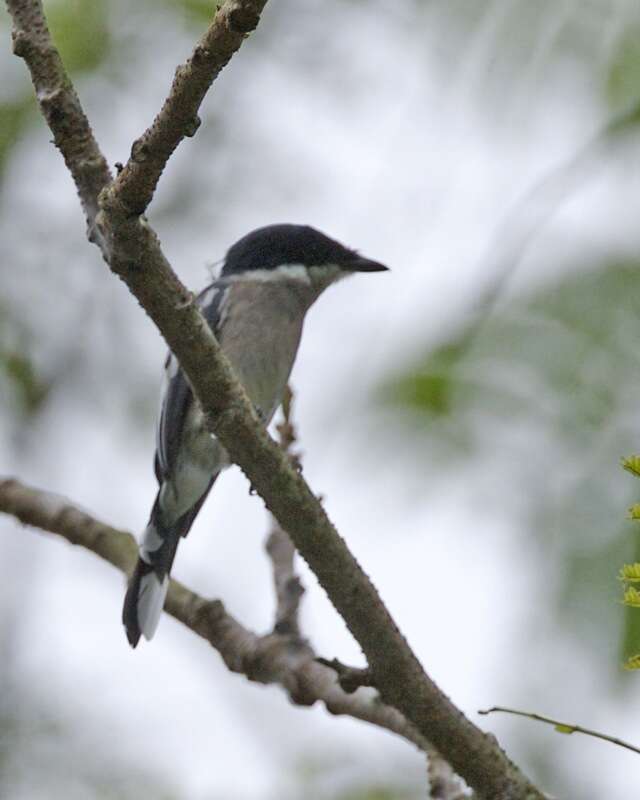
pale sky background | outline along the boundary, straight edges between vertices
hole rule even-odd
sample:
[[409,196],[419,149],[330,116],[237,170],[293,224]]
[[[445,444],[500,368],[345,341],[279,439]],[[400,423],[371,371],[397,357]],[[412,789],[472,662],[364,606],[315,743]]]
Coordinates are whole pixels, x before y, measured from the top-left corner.
[[[498,454],[453,469],[417,451],[394,411],[375,405],[380,386],[458,324],[499,261],[501,223],[510,210],[539,180],[570,158],[618,111],[605,103],[598,72],[640,14],[632,2],[334,2],[273,0],[257,29],[206,97],[196,138],[184,142],[167,168],[149,215],[176,272],[195,291],[207,283],[207,270],[237,238],[257,226],[286,221],[313,225],[391,267],[390,274],[355,277],[327,291],[309,315],[292,381],[306,477],[374,583],[432,678],[473,720],[496,734],[509,754],[537,781],[541,761],[551,758],[554,775],[541,788],[559,797],[622,799],[639,768],[636,755],[606,744],[554,733],[527,721],[477,717],[476,710],[495,704],[522,707],[601,729],[637,743],[638,693],[599,694],[599,674],[579,640],[554,626],[539,598],[554,567],[536,543],[519,534],[523,484],[509,484],[510,467]],[[130,651],[119,620],[125,580],[107,564],[81,550],[0,517],[0,581],[6,661],[24,696],[25,739],[38,741],[36,718],[55,717],[70,768],[57,795],[19,759],[9,763],[8,800],[89,797],[84,764],[97,762],[107,777],[137,771],[154,777],[170,796],[190,800],[263,800],[300,797],[301,773],[315,768],[317,797],[333,798],[350,786],[379,781],[420,787],[424,771],[421,755],[389,734],[318,709],[294,709],[277,688],[254,685],[227,671],[214,651],[175,621],[164,616],[154,641]],[[25,323],[35,364],[57,382],[41,414],[21,426],[6,402],[0,412],[0,472],[61,494],[112,525],[140,533],[156,491],[153,473],[154,418],[165,347],[155,329],[88,243],[73,186],[42,122],[30,126],[6,167],[0,205],[1,302]],[[110,26],[119,47],[97,73],[78,79],[77,88],[109,163],[121,162],[164,98],[176,64],[188,57],[197,32],[163,3],[111,3]],[[272,624],[273,598],[263,546],[267,516],[237,470],[229,470],[217,485],[177,558],[174,576],[206,596],[219,597],[243,624],[262,632]],[[599,253],[636,257],[640,190],[636,152],[598,165],[531,242],[508,290],[513,293],[544,282],[561,270],[587,268]],[[359,650],[305,568],[304,630],[320,654],[359,663]],[[27,80],[23,64],[10,55],[6,20],[0,50],[1,96],[21,91]],[[535,431],[517,431],[543,470],[554,460],[553,442],[535,442]],[[38,760],[65,763],[53,736],[37,747]],[[616,669],[618,631],[611,631],[605,654]],[[587,55],[565,42],[572,31]]]

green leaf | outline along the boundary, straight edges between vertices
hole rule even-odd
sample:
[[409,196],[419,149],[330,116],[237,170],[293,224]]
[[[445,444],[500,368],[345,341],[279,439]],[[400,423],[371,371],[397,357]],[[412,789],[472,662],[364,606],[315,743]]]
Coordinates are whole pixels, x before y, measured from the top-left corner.
[[564,734],[570,734],[575,733],[575,727],[563,723],[559,723],[554,726],[554,729],[558,732]]
[[640,477],[640,456],[636,455],[631,456],[622,458],[621,464],[624,469],[636,477]]
[[620,569],[618,579],[623,582],[628,582],[632,583],[636,582],[640,582],[640,563],[636,562],[631,564],[624,564]]
[[[637,664],[638,660],[637,654],[640,653],[640,610],[632,606],[625,606],[624,611],[624,623],[620,654],[625,663],[625,668],[629,669],[629,663]],[[635,534],[630,537],[630,543],[633,548],[632,556],[635,562],[640,562],[640,538]],[[624,576],[624,582],[631,582],[627,572]],[[640,669],[640,662],[633,668]]]

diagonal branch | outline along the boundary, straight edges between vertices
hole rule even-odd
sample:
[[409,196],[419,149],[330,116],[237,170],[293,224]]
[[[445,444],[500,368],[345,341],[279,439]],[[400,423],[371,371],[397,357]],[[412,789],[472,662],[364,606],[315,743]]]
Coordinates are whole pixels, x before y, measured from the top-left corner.
[[[370,581],[347,547],[308,485],[265,431],[188,290],[181,284],[163,255],[156,234],[132,209],[146,208],[163,166],[162,156],[150,151],[146,157],[138,158],[123,181],[108,185],[100,194],[95,230],[89,213],[92,237],[99,245],[112,270],[122,278],[160,330],[185,373],[202,408],[209,430],[217,436],[234,462],[240,466],[316,576],[364,652],[383,701],[399,710],[446,758],[454,768],[482,797],[515,800],[539,800],[543,797],[493,741],[463,715],[425,673]],[[49,37],[39,0],[6,0],[14,21],[16,41],[37,32],[41,49],[55,51]],[[251,27],[260,3],[243,0],[229,0],[216,17],[245,20],[237,24],[236,34]],[[31,69],[38,94],[48,68],[40,64],[40,50],[25,46],[17,48]],[[65,112],[72,128],[74,108],[65,110],[59,92],[50,98],[51,112],[47,118],[55,136],[66,136],[58,121],[58,110]],[[57,57],[54,65],[66,86],[71,86]],[[84,188],[78,178],[80,163],[72,168],[79,192]],[[131,186],[137,184],[141,194],[138,199],[130,197]],[[242,41],[233,35],[222,40],[233,45]],[[254,17],[243,18],[244,9],[252,10]],[[188,132],[178,126],[174,138]],[[169,123],[155,120],[161,130]],[[64,158],[74,160],[71,149]],[[184,116],[193,119],[194,108]]]
[[[348,694],[340,688],[334,671],[319,664],[309,643],[291,635],[272,633],[260,636],[248,630],[229,614],[219,600],[206,600],[173,579],[170,583],[166,611],[211,644],[219,653],[228,668],[256,682],[280,685],[296,705],[309,706],[321,701],[332,714],[350,716],[396,733],[427,753],[433,749],[407,720],[395,709],[381,703],[376,693],[370,691]],[[57,534],[70,542],[93,552],[127,574],[133,567],[137,553],[135,541],[131,535],[99,521],[58,495],[34,489],[12,479],[0,479],[0,511],[11,515],[24,524]]]

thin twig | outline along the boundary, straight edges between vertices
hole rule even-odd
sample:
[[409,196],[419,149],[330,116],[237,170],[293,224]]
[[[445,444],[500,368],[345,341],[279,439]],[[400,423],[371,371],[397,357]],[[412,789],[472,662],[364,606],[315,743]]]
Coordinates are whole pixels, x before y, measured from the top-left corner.
[[294,568],[295,549],[289,537],[282,529],[276,519],[272,516],[272,525],[264,547],[271,561],[274,586],[276,595],[276,609],[274,627],[274,632],[300,635],[298,614],[301,600],[304,593],[304,588]]
[[556,731],[563,734],[581,733],[588,736],[606,741],[640,754],[640,748],[633,745],[618,738],[590,729],[575,724],[563,722],[558,720],[535,713],[512,709],[505,707],[495,706],[485,710],[479,710],[478,713],[484,715],[488,715],[495,712],[500,712],[525,717],[530,719],[548,724],[553,725]]
[[[274,631],[299,636],[300,632],[298,614],[301,599],[304,593],[304,588],[294,568],[295,548],[289,536],[282,528],[275,517],[271,517],[272,523],[265,547],[271,561],[276,600],[276,609]],[[288,385],[285,390],[282,406],[283,420],[277,426],[280,447],[285,452],[296,469],[300,470],[300,456],[293,449],[297,437],[291,414],[292,410],[293,396],[292,391]]]

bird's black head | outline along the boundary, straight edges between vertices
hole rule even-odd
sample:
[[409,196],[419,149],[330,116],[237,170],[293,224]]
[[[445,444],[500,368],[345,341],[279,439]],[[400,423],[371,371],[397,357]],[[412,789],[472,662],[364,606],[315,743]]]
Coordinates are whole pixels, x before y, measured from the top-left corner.
[[276,224],[257,229],[243,237],[228,250],[222,271],[222,277],[244,276],[249,277],[248,273],[259,273],[264,276],[276,271],[285,278],[290,268],[292,276],[295,269],[300,273],[301,268],[314,268],[313,273],[319,273],[325,269],[334,273],[365,272],[386,271],[388,268],[381,264],[362,257],[354,250],[348,248],[311,227],[291,224]]

